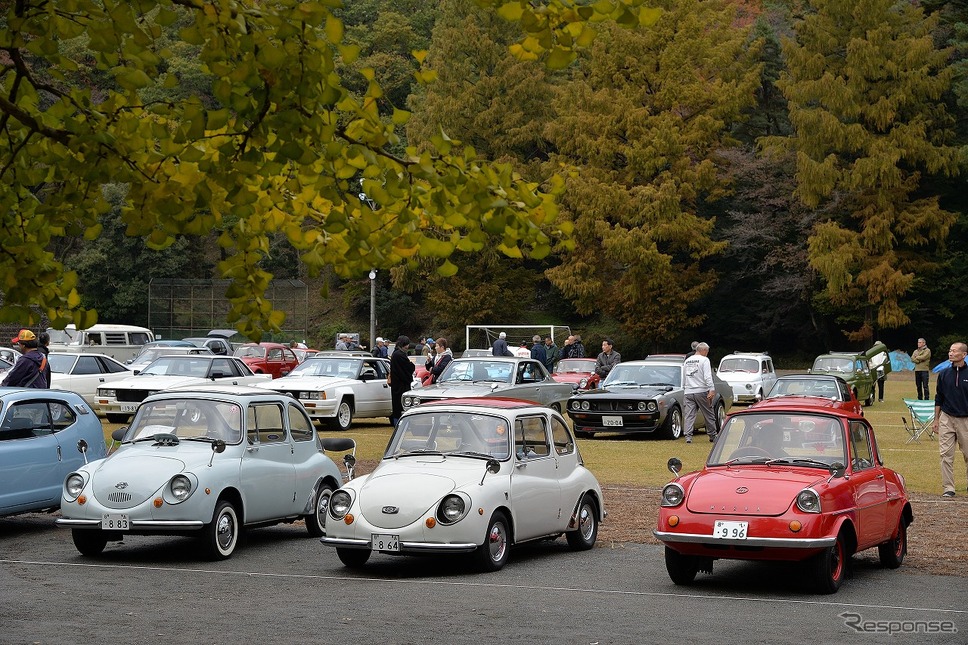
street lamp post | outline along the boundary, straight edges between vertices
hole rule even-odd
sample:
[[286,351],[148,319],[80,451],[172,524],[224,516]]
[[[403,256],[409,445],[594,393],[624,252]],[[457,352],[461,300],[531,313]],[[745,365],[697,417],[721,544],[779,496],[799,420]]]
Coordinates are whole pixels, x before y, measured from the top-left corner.
[[377,269],[373,269],[369,272],[370,286],[370,320],[369,337],[370,349],[372,352],[375,348],[376,328],[375,306],[376,296],[376,285],[375,281],[377,274]]

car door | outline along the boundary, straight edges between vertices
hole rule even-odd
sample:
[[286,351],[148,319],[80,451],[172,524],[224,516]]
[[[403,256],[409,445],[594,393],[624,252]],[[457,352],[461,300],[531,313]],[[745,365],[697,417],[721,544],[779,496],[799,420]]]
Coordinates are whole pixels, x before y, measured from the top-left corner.
[[90,400],[94,398],[97,388],[105,383],[103,362],[96,356],[79,356],[75,362],[68,377],[66,389],[73,391]]
[[557,454],[551,447],[550,435],[547,418],[543,415],[522,416],[515,420],[515,454],[512,458],[514,466],[511,481],[511,506],[516,540],[524,540],[556,532],[562,520],[561,499]]
[[297,506],[303,507],[308,503],[317,479],[320,475],[320,457],[316,441],[316,431],[311,421],[303,409],[297,403],[291,403],[287,405],[286,411],[293,451],[293,460]]
[[859,549],[865,548],[884,541],[887,524],[887,494],[885,477],[881,466],[874,457],[870,439],[869,427],[861,421],[851,421],[849,428],[851,471],[850,481],[854,491]]
[[47,401],[33,400],[13,403],[5,408],[0,425],[0,513],[6,514],[51,506],[58,506],[65,474],[63,458],[70,456],[60,444],[54,433],[50,412]]
[[296,478],[293,460],[294,452],[284,419],[284,407],[275,403],[250,404],[246,414],[246,433],[248,445],[241,463],[240,481],[245,507],[245,523],[251,523],[288,516],[297,512]]
[[770,392],[776,382],[777,378],[772,359],[762,359],[762,369],[763,389],[764,395]]
[[539,370],[544,368],[537,361],[525,360],[517,364],[513,387],[508,390],[498,390],[495,394],[499,396],[508,396],[543,403],[541,389],[538,384],[543,378],[543,373]]
[[391,391],[387,379],[387,366],[378,358],[364,358],[358,380],[354,385],[354,392],[356,396],[356,407],[358,416],[385,416],[390,414],[392,410],[391,401]]

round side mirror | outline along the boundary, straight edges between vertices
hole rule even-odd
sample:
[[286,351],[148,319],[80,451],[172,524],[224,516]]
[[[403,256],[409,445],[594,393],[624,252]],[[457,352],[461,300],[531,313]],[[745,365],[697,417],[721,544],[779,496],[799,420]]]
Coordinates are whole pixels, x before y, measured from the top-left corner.
[[832,477],[837,478],[843,477],[846,469],[845,465],[839,462],[833,462],[828,468],[830,473]]
[[667,468],[677,477],[682,468],[682,463],[680,459],[675,457],[671,457],[667,463]]
[[486,461],[486,470],[492,474],[497,474],[501,469],[500,462],[493,458]]
[[88,448],[88,444],[85,439],[80,439],[77,443],[77,450],[82,454],[87,452]]
[[220,454],[225,451],[226,445],[225,441],[220,439],[213,441],[212,446],[213,451]]
[[112,432],[111,436],[114,441],[122,441],[129,428],[128,426],[124,426],[117,429]]

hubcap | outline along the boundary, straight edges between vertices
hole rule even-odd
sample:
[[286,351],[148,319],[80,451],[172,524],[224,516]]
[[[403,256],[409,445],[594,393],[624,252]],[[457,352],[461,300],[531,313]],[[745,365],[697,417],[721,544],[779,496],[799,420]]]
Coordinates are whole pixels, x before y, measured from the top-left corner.
[[582,505],[579,516],[579,530],[585,541],[590,540],[594,529],[594,520],[590,508],[586,505]]
[[234,539],[235,527],[235,522],[232,516],[227,512],[223,512],[218,521],[217,528],[217,539],[220,549],[224,551],[230,547]]
[[348,405],[344,403],[345,404],[341,404],[339,411],[339,421],[342,426],[346,426],[349,424],[350,416],[350,409]]
[[503,559],[507,546],[504,524],[496,523],[491,528],[488,538],[488,546],[492,560],[498,562]]
[[324,491],[320,493],[317,502],[317,513],[318,524],[324,529],[326,525],[326,519],[330,498],[329,491]]

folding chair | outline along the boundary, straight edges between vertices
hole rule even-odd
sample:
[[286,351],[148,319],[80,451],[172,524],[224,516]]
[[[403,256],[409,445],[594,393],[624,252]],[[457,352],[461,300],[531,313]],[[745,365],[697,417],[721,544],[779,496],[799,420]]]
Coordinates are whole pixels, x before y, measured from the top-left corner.
[[935,414],[935,402],[929,400],[903,399],[904,403],[909,410],[911,417],[911,425],[909,426],[906,418],[902,416],[902,421],[906,430],[910,436],[906,443],[915,442],[920,442],[920,436],[927,433],[929,439],[934,440],[932,428],[931,426],[934,420]]

